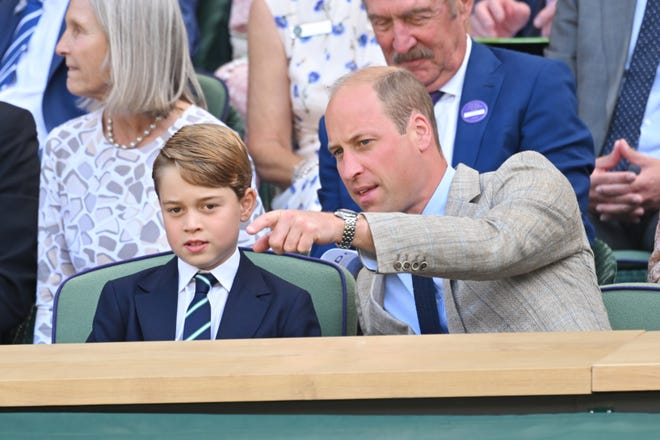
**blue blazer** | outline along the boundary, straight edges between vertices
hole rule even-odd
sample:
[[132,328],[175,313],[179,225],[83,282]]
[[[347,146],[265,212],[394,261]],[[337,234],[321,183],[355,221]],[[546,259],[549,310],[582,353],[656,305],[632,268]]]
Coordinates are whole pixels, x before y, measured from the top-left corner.
[[[594,230],[587,217],[590,177],[595,161],[592,137],[587,127],[578,117],[574,78],[565,64],[518,52],[490,47],[473,42],[472,49],[466,72],[459,110],[452,165],[464,164],[482,173],[495,170],[508,158],[515,153],[528,150],[536,151],[547,157],[568,179],[575,190],[588,238],[593,242]],[[335,160],[328,151],[325,124],[322,118],[318,129],[321,142],[319,153],[321,187],[318,192],[323,211],[333,211],[339,208],[359,209],[348,194],[337,172]],[[466,103],[480,101],[488,106],[488,112],[482,120],[471,123],[462,118],[462,110]]]
[[[76,106],[77,97],[71,94],[66,87],[67,69],[63,57],[54,53],[50,61],[48,78],[46,88],[43,95],[42,108],[45,125],[48,131],[72,118],[81,115],[86,112]],[[14,32],[20,18],[20,14],[15,14],[14,10],[19,0],[0,1],[0,59],[11,43]],[[60,30],[60,37],[65,29],[64,20]]]
[[[256,266],[241,252],[239,267],[225,307],[216,339],[228,339],[321,336],[321,329],[309,293]],[[88,342],[146,341],[175,340],[178,299],[178,270],[176,257],[164,265],[148,269],[129,276],[109,281],[104,287],[100,297]]]

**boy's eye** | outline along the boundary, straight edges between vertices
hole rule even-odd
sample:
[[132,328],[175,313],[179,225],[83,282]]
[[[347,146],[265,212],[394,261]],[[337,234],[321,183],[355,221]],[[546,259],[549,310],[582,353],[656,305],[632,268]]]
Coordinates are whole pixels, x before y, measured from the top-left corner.
[[204,209],[208,210],[212,210],[216,208],[218,206],[217,204],[213,204],[209,203],[204,205]]
[[167,210],[169,213],[176,214],[180,212],[181,210],[181,208],[175,207],[171,207],[173,208],[168,208],[168,210]]

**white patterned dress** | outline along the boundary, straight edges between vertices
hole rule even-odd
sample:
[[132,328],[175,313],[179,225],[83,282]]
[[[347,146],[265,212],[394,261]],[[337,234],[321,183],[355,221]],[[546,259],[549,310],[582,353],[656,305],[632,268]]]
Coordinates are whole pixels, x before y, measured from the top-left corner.
[[[318,124],[325,111],[329,98],[329,89],[339,77],[358,69],[370,65],[385,65],[385,60],[376,39],[361,0],[265,0],[275,20],[287,56],[293,119],[294,138],[298,155],[306,159],[317,158],[319,146]],[[297,181],[273,200],[273,208],[283,208],[321,210],[316,192],[320,185],[317,165],[313,171]]]
[[[86,269],[116,261],[169,250],[168,244],[152,179],[152,165],[158,153],[169,137],[184,126],[200,123],[223,123],[203,109],[192,105],[175,122],[167,132],[148,144],[134,150],[125,150],[114,147],[104,138],[101,121],[102,109],[71,120],[54,129],[48,136],[43,153],[40,186],[38,248],[37,312],[34,337],[34,343],[51,343],[53,298],[61,282],[70,276]],[[260,198],[250,220],[241,226],[238,246],[248,246],[254,243],[255,238],[244,231],[245,226],[264,211]]]

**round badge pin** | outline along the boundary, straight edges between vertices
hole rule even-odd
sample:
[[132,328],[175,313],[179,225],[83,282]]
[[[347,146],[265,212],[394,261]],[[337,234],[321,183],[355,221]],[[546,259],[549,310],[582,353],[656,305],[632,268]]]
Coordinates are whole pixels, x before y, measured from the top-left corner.
[[482,101],[478,100],[472,100],[464,105],[461,111],[461,116],[464,121],[468,123],[475,123],[479,122],[485,118],[488,112],[488,107],[486,103]]

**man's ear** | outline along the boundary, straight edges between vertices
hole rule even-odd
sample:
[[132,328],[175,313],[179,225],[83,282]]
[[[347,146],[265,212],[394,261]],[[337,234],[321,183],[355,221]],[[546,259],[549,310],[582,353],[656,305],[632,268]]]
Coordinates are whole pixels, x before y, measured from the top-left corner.
[[242,222],[247,221],[250,217],[255,207],[256,203],[256,191],[250,187],[245,192],[243,196],[239,201],[241,208],[241,213],[240,218]]
[[421,152],[430,147],[433,143],[433,139],[434,133],[430,123],[427,118],[418,112],[414,112],[410,118],[409,127],[409,131],[414,135],[416,143]]

